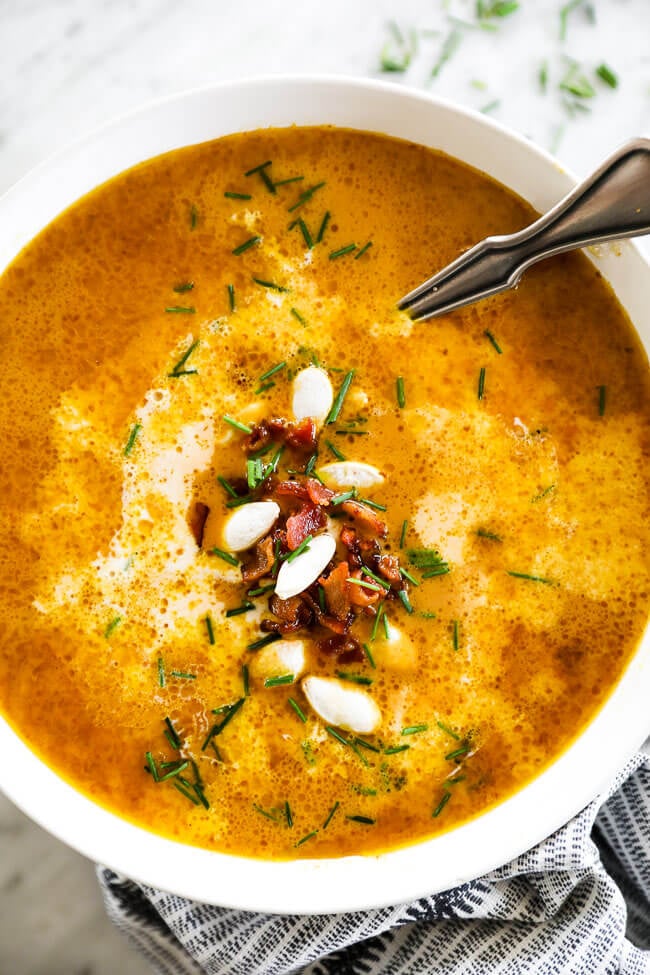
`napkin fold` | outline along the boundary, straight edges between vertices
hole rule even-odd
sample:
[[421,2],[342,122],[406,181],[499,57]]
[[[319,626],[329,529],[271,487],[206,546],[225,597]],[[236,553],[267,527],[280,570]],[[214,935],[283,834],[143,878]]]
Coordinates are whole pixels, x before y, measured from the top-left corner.
[[97,870],[108,916],[161,975],[402,975],[480,975],[532,973],[536,975],[650,975],[650,739],[613,780],[610,789],[542,843],[507,864],[471,882],[408,904],[368,911],[320,916],[265,915],[200,904],[139,884],[100,865]]

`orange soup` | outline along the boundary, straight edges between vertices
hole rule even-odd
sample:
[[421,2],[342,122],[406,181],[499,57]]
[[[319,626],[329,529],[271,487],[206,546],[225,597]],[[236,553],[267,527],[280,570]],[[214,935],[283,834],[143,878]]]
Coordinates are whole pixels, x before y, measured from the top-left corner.
[[582,255],[560,256],[528,272],[517,291],[417,325],[395,307],[398,298],[486,234],[514,232],[535,217],[528,206],[485,176],[434,151],[378,135],[326,128],[296,128],[239,134],[151,159],[100,187],[62,214],[21,253],[0,280],[4,383],[0,412],[5,446],[2,469],[0,710],[47,765],[103,806],[151,831],[209,849],[273,859],[373,853],[428,837],[477,815],[526,784],[566,748],[607,698],[640,640],[648,609],[648,367],[635,332],[599,273]]

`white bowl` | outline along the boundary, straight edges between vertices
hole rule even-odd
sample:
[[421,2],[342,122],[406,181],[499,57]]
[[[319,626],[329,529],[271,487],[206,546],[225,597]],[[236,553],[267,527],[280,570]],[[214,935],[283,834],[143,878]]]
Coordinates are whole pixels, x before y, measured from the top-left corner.
[[[650,698],[650,637],[648,633],[606,704],[572,746],[528,786],[480,817],[435,838],[383,855],[294,862],[263,862],[193,848],[157,836],[118,818],[80,794],[42,763],[0,717],[0,786],[32,819],[81,853],[137,880],[204,902],[271,913],[324,913],[356,910],[403,902],[465,882],[525,851],[563,824],[598,793],[650,731],[647,702]],[[409,89],[372,81],[325,78],[272,78],[226,84],[185,94],[153,104],[98,131],[32,171],[0,200],[0,269],[4,268],[31,238],[78,197],[128,167],[169,150],[232,133],[271,126],[331,124],[378,132],[437,148],[489,174],[544,212],[570,189],[574,182],[548,154],[483,116]],[[624,242],[590,257],[613,287],[646,345],[650,349],[650,269],[634,246]]]

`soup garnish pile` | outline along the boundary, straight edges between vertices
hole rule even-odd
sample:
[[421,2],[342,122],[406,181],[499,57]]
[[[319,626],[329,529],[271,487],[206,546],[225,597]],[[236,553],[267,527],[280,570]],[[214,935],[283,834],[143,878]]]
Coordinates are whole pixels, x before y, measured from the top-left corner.
[[582,255],[561,256],[530,271],[518,289],[428,323],[414,324],[394,306],[398,297],[488,233],[515,231],[532,220],[531,209],[487,177],[431,150],[372,134],[324,128],[293,128],[232,136],[149,160],[100,187],[62,214],[21,253],[0,279],[0,311],[4,356],[0,647],[0,709],[48,765],[104,806],[155,832],[206,848],[270,859],[378,852],[428,837],[477,815],[526,784],[566,748],[607,698],[639,641],[648,615],[648,361],[628,320],[596,269]]

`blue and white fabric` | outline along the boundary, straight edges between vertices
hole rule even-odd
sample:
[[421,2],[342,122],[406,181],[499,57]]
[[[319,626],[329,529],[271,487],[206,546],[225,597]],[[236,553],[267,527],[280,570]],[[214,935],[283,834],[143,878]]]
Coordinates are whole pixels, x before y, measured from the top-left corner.
[[480,975],[532,973],[539,975],[650,975],[650,740],[617,776],[607,793],[592,802],[564,827],[510,863],[465,885],[408,904],[363,912],[321,916],[262,915],[200,904],[132,882],[104,867],[97,868],[109,918],[141,951],[159,975],[368,975]]

